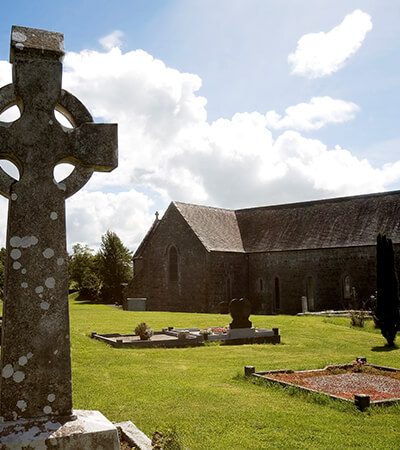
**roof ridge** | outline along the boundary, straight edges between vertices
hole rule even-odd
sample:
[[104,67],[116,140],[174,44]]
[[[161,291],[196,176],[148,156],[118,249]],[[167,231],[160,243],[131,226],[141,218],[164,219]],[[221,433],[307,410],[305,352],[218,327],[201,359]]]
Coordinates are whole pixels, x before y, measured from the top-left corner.
[[172,201],[173,204],[178,205],[193,206],[191,207],[218,210],[228,212],[235,212],[235,210],[227,208],[224,208],[212,206],[202,205],[191,203],[176,201]]
[[246,211],[266,209],[281,209],[299,207],[304,207],[322,204],[347,202],[349,201],[380,197],[395,195],[400,195],[400,190],[395,191],[387,191],[375,193],[352,195],[354,196],[333,197],[322,199],[295,202],[289,203],[285,203],[262,206],[245,208],[242,208],[234,210],[236,214],[237,213],[242,211]]

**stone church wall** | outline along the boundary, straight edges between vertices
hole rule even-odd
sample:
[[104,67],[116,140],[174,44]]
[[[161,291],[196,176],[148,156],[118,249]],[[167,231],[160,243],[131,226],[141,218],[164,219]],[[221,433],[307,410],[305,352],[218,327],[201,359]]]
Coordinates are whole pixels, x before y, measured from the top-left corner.
[[217,313],[220,312],[220,302],[228,302],[233,298],[248,297],[248,286],[247,282],[248,276],[248,265],[247,256],[242,253],[233,253],[211,252],[210,257],[210,274],[208,284],[208,311]]
[[[143,251],[142,258],[134,262],[135,268],[135,275],[127,290],[127,297],[147,297],[147,310],[154,310],[200,312],[206,311],[208,268],[208,253],[190,228],[180,215],[175,208],[170,208],[166,213],[166,217],[160,223]],[[169,254],[171,247],[175,247],[177,254],[177,279],[170,280]]]
[[[351,287],[355,288],[359,300],[364,301],[376,292],[376,250],[375,245],[355,248],[343,248],[316,250],[308,250],[251,254],[249,260],[249,297],[252,302],[254,312],[271,314],[276,313],[294,314],[302,311],[301,296],[307,296],[309,310],[342,309],[347,308],[350,302]],[[395,246],[397,268],[400,268],[399,247]]]

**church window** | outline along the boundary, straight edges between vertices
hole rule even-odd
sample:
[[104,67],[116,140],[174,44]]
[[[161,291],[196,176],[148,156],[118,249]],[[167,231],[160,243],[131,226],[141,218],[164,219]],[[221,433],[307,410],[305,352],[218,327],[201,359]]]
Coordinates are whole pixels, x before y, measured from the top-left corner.
[[306,291],[308,306],[308,307],[310,311],[314,311],[315,307],[314,306],[314,292],[313,279],[310,275],[307,279],[306,286],[307,286]]
[[350,276],[345,276],[343,280],[343,295],[344,299],[350,299],[351,297],[351,280]]
[[279,278],[277,277],[275,277],[274,286],[274,302],[275,310],[277,313],[280,309],[280,285]]
[[178,256],[176,248],[172,246],[169,251],[169,281],[172,282],[177,282],[178,280]]

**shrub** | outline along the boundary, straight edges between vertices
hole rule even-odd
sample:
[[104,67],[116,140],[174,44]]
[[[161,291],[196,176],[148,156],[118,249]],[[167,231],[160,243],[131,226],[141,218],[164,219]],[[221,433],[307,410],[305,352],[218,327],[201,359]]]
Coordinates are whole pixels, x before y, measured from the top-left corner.
[[357,311],[351,310],[350,313],[351,326],[360,327],[364,327],[364,325],[365,319],[367,314],[366,311],[360,310]]
[[149,340],[153,334],[153,330],[150,328],[148,326],[145,322],[141,322],[143,323],[138,324],[135,329],[135,334],[139,336],[141,340]]

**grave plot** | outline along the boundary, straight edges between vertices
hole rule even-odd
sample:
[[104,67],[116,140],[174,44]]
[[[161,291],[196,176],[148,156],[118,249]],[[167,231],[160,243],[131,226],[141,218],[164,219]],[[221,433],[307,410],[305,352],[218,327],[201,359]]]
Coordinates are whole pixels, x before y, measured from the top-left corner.
[[326,394],[333,398],[346,401],[353,401],[358,408],[362,410],[373,404],[387,404],[400,401],[400,369],[375,365],[367,363],[365,358],[358,358],[349,364],[327,366],[323,369],[299,371],[287,370],[277,370],[256,372],[253,366],[245,366],[245,375],[252,376],[270,383],[278,383],[284,386],[293,386],[310,392]]
[[95,332],[91,332],[91,337],[104,342],[114,347],[123,348],[123,347],[152,348],[163,347],[167,348],[188,347],[192,347],[204,345],[203,337],[194,335],[190,333],[178,335],[177,333],[169,331],[168,329],[163,329],[162,331],[156,332],[148,339],[141,339],[137,334],[128,334],[122,335],[118,333],[99,334]]
[[122,334],[116,333],[100,334],[96,332],[91,333],[92,338],[105,342],[114,347],[136,347],[141,348],[164,347],[191,347],[204,345],[205,341],[211,342],[220,341],[224,344],[240,345],[243,344],[256,344],[269,343],[273,344],[280,343],[280,337],[278,328],[270,330],[258,328],[243,328],[233,329],[222,327],[213,327],[202,330],[197,328],[181,329],[175,329],[171,326],[158,332],[154,332],[148,339],[141,339],[137,334]]
[[135,331],[136,334],[122,335],[118,333],[100,334],[96,332],[91,332],[91,337],[105,342],[115,347],[138,347],[142,348],[161,347],[184,347],[204,345],[204,341],[220,341],[224,344],[242,345],[240,344],[270,343],[275,344],[280,343],[280,337],[278,328],[266,329],[252,327],[252,323],[248,319],[250,315],[251,305],[248,299],[243,298],[241,299],[233,299],[229,306],[231,315],[233,320],[228,327],[212,327],[201,330],[197,328],[180,329],[176,329],[172,327],[163,328],[162,331],[153,333],[153,330],[149,329],[145,323],[139,324]]
[[272,330],[252,327],[253,328],[240,328],[218,327],[211,327],[203,330],[197,329],[192,329],[188,330],[182,329],[172,329],[170,332],[178,335],[183,332],[188,331],[190,336],[200,337],[205,341],[213,342],[216,341],[220,341],[224,344],[238,344],[236,345],[244,344],[267,343],[275,344],[280,342],[280,337],[278,328],[273,328]]

